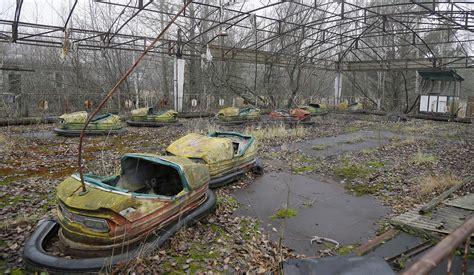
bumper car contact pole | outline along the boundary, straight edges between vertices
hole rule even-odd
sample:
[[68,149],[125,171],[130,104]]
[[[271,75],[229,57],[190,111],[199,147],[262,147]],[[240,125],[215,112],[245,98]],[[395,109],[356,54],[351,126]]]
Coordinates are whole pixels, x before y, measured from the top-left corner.
[[78,149],[78,165],[82,189],[81,194],[87,193],[87,190],[84,181],[82,161],[82,148],[84,136],[85,131],[90,122],[98,113],[105,105],[121,85],[129,76],[134,70],[149,51],[154,48],[155,45],[159,40],[166,32],[179,16],[184,12],[188,5],[192,3],[192,0],[187,0],[183,6],[163,29],[153,41],[136,60],[132,65],[109,92],[101,102],[94,112],[88,117],[82,130],[81,130]]

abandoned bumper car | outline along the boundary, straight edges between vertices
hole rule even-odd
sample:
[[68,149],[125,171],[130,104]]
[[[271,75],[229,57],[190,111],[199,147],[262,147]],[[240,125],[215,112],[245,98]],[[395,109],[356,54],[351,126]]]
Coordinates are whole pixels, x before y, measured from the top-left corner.
[[[108,113],[107,114],[99,115],[93,118],[90,122],[85,131],[85,135],[102,135],[117,134],[122,132],[122,124],[119,116]],[[83,128],[88,117],[88,113],[85,111],[81,111],[68,114],[63,114],[60,118],[61,122],[61,126],[53,130],[57,135],[64,136],[80,136],[81,131]]]
[[[213,192],[208,190],[209,172],[206,166],[186,158],[177,156],[159,156],[148,154],[126,154],[121,161],[121,175],[102,177],[91,175],[84,175],[85,191],[82,190],[79,175],[72,175],[57,187],[58,206],[57,211],[57,220],[48,220],[40,222],[32,236],[27,242],[24,249],[24,260],[29,267],[56,272],[86,272],[104,270],[120,263],[125,263],[135,257],[152,252],[183,226],[197,221],[212,211],[216,202]],[[67,257],[52,256],[51,247],[59,237],[59,247]]]
[[237,125],[256,122],[260,120],[261,117],[260,110],[257,108],[249,106],[249,107],[238,108],[234,107],[230,107],[222,109],[216,115],[218,123],[224,125]]
[[192,133],[185,136],[172,143],[167,149],[167,154],[186,157],[195,162],[207,165],[211,177],[209,187],[214,188],[222,186],[231,182],[251,171],[258,175],[263,174],[263,167],[260,161],[256,156],[257,150],[257,145],[255,139],[251,136],[233,132],[212,132],[207,136]]
[[312,103],[307,104],[309,105],[298,106],[298,109],[301,109],[309,112],[311,116],[323,116],[327,114],[328,114],[327,108],[326,105],[322,104]]
[[171,125],[179,126],[178,119],[177,120],[178,113],[172,110],[165,111],[159,112],[154,112],[153,108],[149,107],[144,107],[146,108],[141,108],[131,111],[131,115],[130,119],[125,122],[130,126],[141,127],[160,127],[164,126]]
[[275,110],[270,113],[270,121],[273,122],[278,122],[293,125],[301,124],[304,125],[309,125],[315,123],[311,121],[311,113],[305,110],[298,108],[294,108],[296,109],[291,109],[288,113],[288,111],[283,109],[279,109]]

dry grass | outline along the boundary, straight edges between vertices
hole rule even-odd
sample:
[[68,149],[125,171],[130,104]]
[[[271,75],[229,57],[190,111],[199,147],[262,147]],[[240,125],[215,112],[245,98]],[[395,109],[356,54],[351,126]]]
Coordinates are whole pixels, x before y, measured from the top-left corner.
[[298,138],[305,136],[307,129],[301,126],[294,128],[288,128],[284,125],[279,126],[275,126],[264,128],[259,129],[252,127],[246,128],[245,133],[254,136],[258,140],[265,140],[285,138],[287,139]]
[[419,183],[419,187],[418,189],[421,195],[429,195],[433,194],[440,193],[459,183],[459,180],[456,179],[449,175],[442,175],[440,176],[434,176],[422,177],[418,179]]
[[413,161],[414,161],[416,165],[433,165],[437,163],[438,161],[438,157],[434,155],[430,154],[426,154],[419,151],[418,151],[416,155],[414,156]]
[[186,129],[186,134],[193,133],[207,134],[209,132],[219,131],[221,130],[219,126],[214,123],[210,122],[209,119],[199,118],[195,118],[197,119],[193,119],[193,123],[192,126]]
[[11,138],[9,138],[6,136],[2,134],[0,134],[0,150],[1,152],[5,152],[7,153],[11,151],[15,148],[15,139]]

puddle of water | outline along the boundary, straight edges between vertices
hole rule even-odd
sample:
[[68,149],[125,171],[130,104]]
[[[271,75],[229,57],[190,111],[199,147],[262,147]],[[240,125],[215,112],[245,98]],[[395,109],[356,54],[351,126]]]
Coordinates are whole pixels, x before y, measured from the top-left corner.
[[401,135],[386,131],[361,131],[357,132],[344,134],[335,137],[321,138],[316,139],[292,144],[289,146],[289,150],[294,151],[303,151],[305,154],[316,157],[324,157],[338,155],[344,152],[357,152],[365,149],[379,147],[387,144],[391,141],[389,139],[393,137],[401,137]]
[[[284,244],[297,252],[307,255],[316,255],[319,249],[325,249],[323,245],[310,244],[310,240],[314,235],[330,238],[340,242],[342,246],[358,243],[363,243],[375,234],[376,227],[374,223],[385,216],[387,209],[378,201],[368,196],[357,197],[348,193],[339,183],[316,176],[306,176],[280,172],[267,174],[259,178],[251,185],[245,189],[236,191],[234,195],[242,205],[234,214],[239,215],[252,216],[259,219],[263,228],[268,232],[273,240],[278,240],[280,233],[280,227],[283,221],[285,222],[284,237]],[[283,220],[274,220],[270,218],[278,209],[285,208],[287,202],[288,188],[290,188],[289,207],[297,210],[299,215]],[[278,229],[275,233],[272,228]]]

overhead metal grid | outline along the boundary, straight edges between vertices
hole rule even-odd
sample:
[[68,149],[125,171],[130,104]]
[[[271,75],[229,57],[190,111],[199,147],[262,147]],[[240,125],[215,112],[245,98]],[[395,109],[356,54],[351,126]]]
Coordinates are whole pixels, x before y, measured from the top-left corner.
[[[176,55],[177,43],[185,58],[200,57],[208,48],[215,59],[246,63],[271,64],[281,66],[296,62],[302,66],[308,66],[326,70],[355,71],[380,70],[415,70],[433,68],[471,68],[474,63],[473,43],[474,39],[474,3],[470,1],[424,1],[420,0],[388,1],[333,0],[267,1],[240,1],[196,0],[176,22],[171,33],[166,39],[162,39],[150,53]],[[17,0],[15,15],[12,19],[0,18],[0,42],[63,48],[66,42],[76,50],[101,50],[112,49],[142,52],[150,43],[159,29],[158,19],[159,15],[170,16],[183,3],[175,1],[166,1],[171,10],[161,10],[158,2],[150,0],[133,0],[126,2],[118,0],[92,1],[99,8],[107,6],[120,10],[111,25],[98,27],[67,27],[77,11],[75,1],[64,26],[39,24],[20,17],[23,0]],[[430,41],[429,36],[444,35],[449,39]],[[446,53],[438,48],[457,47],[459,51]],[[133,28],[132,23],[149,26],[147,31]],[[229,40],[219,34],[223,31],[230,34]],[[177,38],[178,28],[183,37]],[[402,50],[404,55],[393,55]]]

